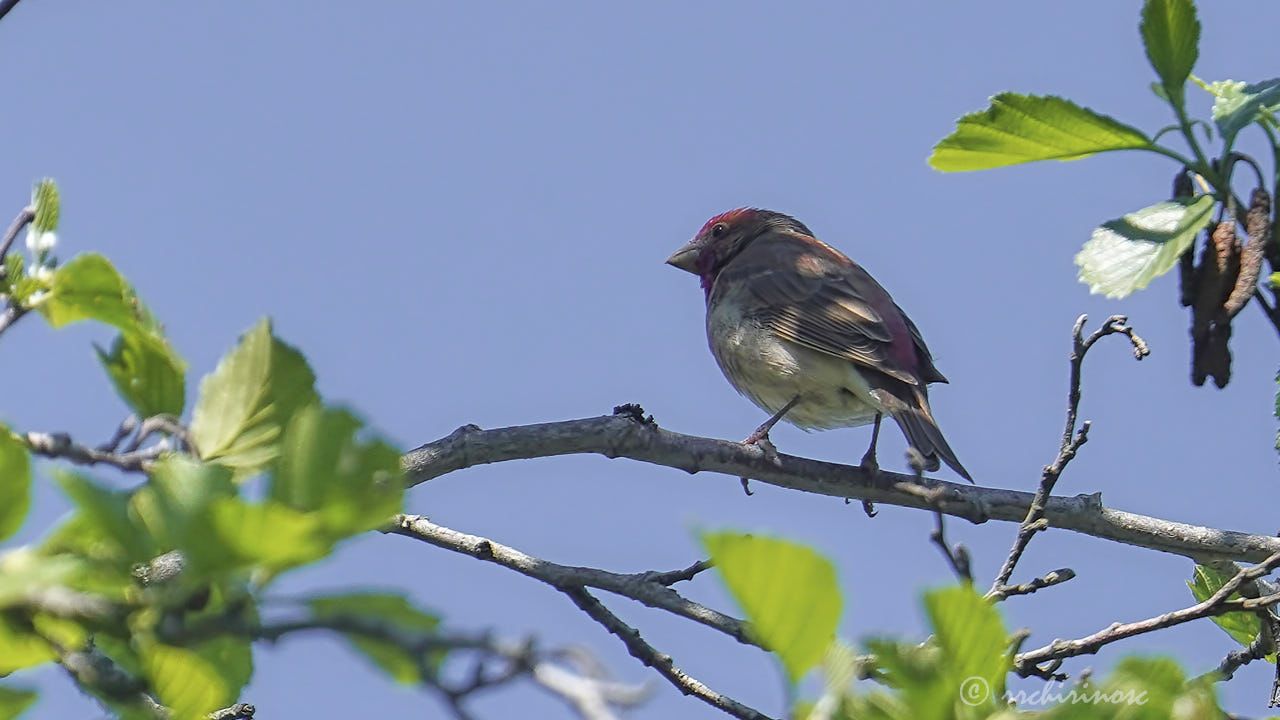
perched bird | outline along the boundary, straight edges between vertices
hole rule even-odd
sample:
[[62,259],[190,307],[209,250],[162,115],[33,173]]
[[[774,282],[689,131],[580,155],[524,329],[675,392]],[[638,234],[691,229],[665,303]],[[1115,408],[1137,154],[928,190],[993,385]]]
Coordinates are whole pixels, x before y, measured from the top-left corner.
[[706,296],[706,328],[711,351],[725,376],[736,389],[772,416],[743,442],[767,442],[769,429],[781,418],[807,430],[875,424],[871,444],[862,462],[872,473],[879,469],[874,455],[882,415],[894,419],[930,471],[938,469],[940,459],[966,479],[973,481],[945,440],[929,409],[927,383],[948,382],[935,366],[919,330],[884,289],[866,271],[843,254],[815,238],[805,225],[786,214],[744,207],[711,218],[690,242],[676,251],[666,263],[698,276]]

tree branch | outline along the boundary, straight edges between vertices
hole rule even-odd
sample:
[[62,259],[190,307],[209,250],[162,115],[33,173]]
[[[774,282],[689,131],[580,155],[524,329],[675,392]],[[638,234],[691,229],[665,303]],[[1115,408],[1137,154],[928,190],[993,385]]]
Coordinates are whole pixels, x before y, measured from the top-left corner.
[[[927,479],[932,492],[924,493],[914,476],[882,470],[873,478],[858,467],[780,454],[770,463],[759,449],[734,442],[670,432],[636,415],[635,408],[622,407],[614,415],[486,430],[468,424],[446,437],[408,452],[402,460],[410,486],[476,465],[522,459],[577,454],[601,454],[611,458],[623,457],[692,472],[709,471],[737,478],[745,476],[775,486],[824,495],[940,512],[978,522],[990,519],[1022,523],[1034,498],[1031,493]],[[1046,498],[1043,519],[1047,525],[1103,539],[1188,557],[1201,562],[1212,559],[1258,562],[1280,550],[1280,538],[1180,523],[1104,507],[1099,494]]]
[[1040,663],[1059,661],[1068,657],[1095,653],[1105,645],[1127,638],[1203,618],[1238,611],[1251,611],[1269,607],[1280,602],[1280,592],[1256,598],[1228,600],[1245,582],[1255,580],[1268,574],[1280,566],[1280,552],[1276,552],[1257,565],[1241,570],[1204,601],[1188,607],[1136,622],[1124,624],[1117,623],[1086,637],[1071,641],[1059,640],[1038,649],[1018,654],[1014,662],[1014,670],[1022,675],[1043,675],[1045,671],[1038,667]]
[[558,588],[573,586],[596,588],[627,597],[653,608],[662,609],[719,631],[745,644],[761,647],[748,633],[742,621],[687,599],[669,587],[673,577],[679,578],[706,564],[700,563],[686,570],[669,573],[644,572],[633,574],[621,574],[593,568],[566,566],[547,561],[479,536],[465,534],[434,523],[422,516],[399,515],[388,532],[416,539],[446,549],[498,564]]
[[2,0],[0,3],[0,19],[7,15],[18,3],[21,0]]
[[671,583],[705,569],[701,562],[685,570],[668,573],[649,572],[626,575],[590,568],[563,566],[537,558],[478,536],[464,534],[436,524],[421,516],[399,515],[387,532],[414,538],[439,547],[493,562],[548,584],[563,592],[584,612],[622,640],[631,655],[655,670],[683,693],[695,696],[714,707],[743,720],[768,720],[768,716],[727,696],[720,694],[676,667],[670,656],[660,652],[642,639],[638,631],[622,621],[587,591],[587,586],[602,589],[635,599],[651,607],[664,609],[721,631],[746,644],[759,645],[748,636],[742,622],[684,598],[669,587]]
[[1069,356],[1070,376],[1066,420],[1059,451],[1053,463],[1043,469],[1039,485],[1009,553],[987,594],[988,598],[1002,599],[1001,590],[1006,587],[1014,569],[1029,543],[1036,533],[1048,527],[1040,521],[1045,513],[1045,505],[1062,473],[1081,447],[1087,442],[1090,424],[1087,420],[1077,431],[1078,409],[1082,394],[1081,379],[1084,358],[1091,347],[1104,337],[1114,334],[1125,334],[1133,345],[1135,359],[1140,361],[1150,353],[1144,341],[1126,324],[1127,318],[1118,314],[1111,317],[1086,340],[1082,333],[1088,316],[1081,314],[1072,328],[1072,350]]

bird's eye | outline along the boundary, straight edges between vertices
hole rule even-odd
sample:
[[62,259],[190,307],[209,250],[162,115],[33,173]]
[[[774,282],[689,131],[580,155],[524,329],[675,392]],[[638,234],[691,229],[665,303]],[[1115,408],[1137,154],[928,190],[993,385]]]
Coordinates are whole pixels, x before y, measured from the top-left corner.
[[724,235],[728,229],[728,225],[725,223],[716,223],[711,229],[711,237],[719,237]]

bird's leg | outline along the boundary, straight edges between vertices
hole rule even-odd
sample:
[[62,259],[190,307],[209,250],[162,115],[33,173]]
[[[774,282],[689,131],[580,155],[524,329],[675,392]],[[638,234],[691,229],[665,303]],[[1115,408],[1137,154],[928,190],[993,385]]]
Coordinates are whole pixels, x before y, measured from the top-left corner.
[[757,444],[761,441],[769,441],[769,433],[773,426],[789,411],[799,402],[801,396],[797,395],[788,402],[776,413],[758,427],[752,434],[742,441],[742,444],[747,445]]
[[871,443],[860,463],[861,468],[873,478],[878,474],[879,468],[876,456],[876,450],[882,419],[882,413],[877,413],[875,417]]
[[[771,462],[777,459],[777,451],[769,437],[769,432],[776,423],[799,402],[800,396],[796,395],[776,413],[763,423],[750,435],[742,441],[742,445],[756,445],[761,449],[767,459]],[[748,484],[749,477],[740,478],[744,491],[748,495],[754,494],[750,491]]]

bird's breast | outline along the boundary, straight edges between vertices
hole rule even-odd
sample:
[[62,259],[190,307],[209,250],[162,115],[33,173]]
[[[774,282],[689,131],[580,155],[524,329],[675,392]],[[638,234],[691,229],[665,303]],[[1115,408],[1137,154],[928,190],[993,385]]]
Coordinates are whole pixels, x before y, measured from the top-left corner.
[[723,374],[738,391],[768,413],[773,414],[797,396],[801,399],[786,415],[785,420],[805,429],[823,429],[862,425],[872,421],[877,411],[866,383],[852,362],[803,347],[778,337],[733,302],[719,302],[708,305],[707,332],[710,348]]

